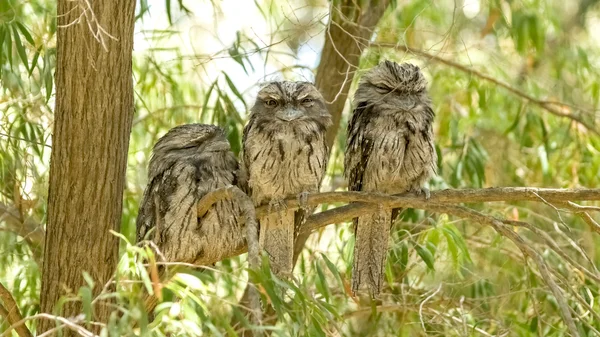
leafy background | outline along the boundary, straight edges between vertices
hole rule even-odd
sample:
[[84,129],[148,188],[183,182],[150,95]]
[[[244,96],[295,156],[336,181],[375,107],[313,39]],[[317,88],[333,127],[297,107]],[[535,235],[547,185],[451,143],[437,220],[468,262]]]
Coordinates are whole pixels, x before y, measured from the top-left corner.
[[[600,179],[599,77],[600,61],[600,7],[597,0],[563,1],[470,0],[434,1],[394,1],[378,24],[371,47],[364,50],[352,92],[361,73],[385,59],[418,64],[425,72],[436,111],[435,133],[440,162],[439,176],[430,181],[431,189],[503,186],[554,187],[558,188],[597,187]],[[245,256],[225,260],[204,272],[189,270],[164,286],[165,301],[157,307],[153,322],[144,312],[140,293],[151,290],[148,273],[139,260],[149,252],[133,245],[138,204],[146,182],[146,167],[151,147],[158,138],[175,125],[192,122],[215,123],[224,127],[235,152],[240,150],[241,132],[260,82],[274,79],[313,80],[326,32],[331,4],[323,0],[219,1],[169,1],[152,3],[140,0],[137,7],[134,59],[135,115],[130,144],[122,224],[121,259],[116,292],[101,295],[116,299],[116,311],[105,330],[109,335],[221,335],[238,333],[246,326],[237,303],[246,284]],[[266,270],[258,271],[264,298],[272,304],[279,318],[266,328],[279,336],[429,335],[434,336],[568,336],[555,299],[532,264],[508,241],[486,226],[419,211],[407,211],[395,227],[386,270],[386,285],[381,303],[370,303],[349,294],[353,241],[350,224],[330,225],[312,236],[296,268],[294,282],[275,280]],[[56,1],[38,0],[0,0],[0,282],[11,291],[25,317],[39,312],[40,266],[46,210],[54,100],[53,82],[56,60],[56,29]],[[600,258],[598,235],[572,214],[541,204],[512,202],[474,206],[492,214],[529,222],[553,238],[561,252],[597,275]],[[514,229],[541,252],[564,290],[581,336],[600,336],[598,282],[585,276],[533,231]],[[347,103],[322,191],[345,189],[342,172],[345,125],[351,105]],[[73,298],[83,301],[86,318],[90,318],[92,279],[87,286],[73,292]],[[590,128],[550,113],[541,102],[563,102],[555,107],[561,114],[584,121]],[[439,62],[438,58],[461,64],[463,68]],[[0,320],[0,331],[9,326]],[[394,45],[424,52],[412,52]],[[508,84],[512,92],[498,84]],[[518,96],[522,92],[534,100]]]

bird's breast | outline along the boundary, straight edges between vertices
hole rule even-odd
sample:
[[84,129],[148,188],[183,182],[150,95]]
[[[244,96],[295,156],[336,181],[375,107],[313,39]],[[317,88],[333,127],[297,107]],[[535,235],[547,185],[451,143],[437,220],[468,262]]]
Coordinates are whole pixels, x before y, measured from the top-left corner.
[[249,184],[253,191],[253,198],[256,203],[262,203],[273,198],[284,198],[303,192],[312,192],[317,191],[324,172],[327,153],[323,140],[322,135],[304,136],[297,132],[282,133],[273,133],[271,137],[265,134],[255,136],[255,140],[247,146],[251,161],[248,165],[249,177]]

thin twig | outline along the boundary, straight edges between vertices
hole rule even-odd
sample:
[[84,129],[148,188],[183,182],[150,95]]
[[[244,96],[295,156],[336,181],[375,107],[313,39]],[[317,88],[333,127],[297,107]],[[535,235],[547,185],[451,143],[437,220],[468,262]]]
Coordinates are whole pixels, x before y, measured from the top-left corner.
[[[508,84],[493,77],[461,64],[455,62],[429,53],[422,50],[413,48],[403,45],[388,43],[378,43],[372,45],[387,48],[393,48],[425,57],[429,60],[441,63],[452,67],[461,71],[495,84],[524,99],[557,116],[567,118],[582,125],[587,129],[597,135],[600,135],[600,131],[593,125],[576,115],[561,111],[557,106],[570,106],[569,104],[558,102],[539,99],[528,94]],[[585,110],[581,108],[576,108],[580,110]]]
[[594,273],[590,271],[584,267],[576,261],[563,251],[549,234],[544,231],[539,229],[532,225],[526,222],[521,221],[507,220],[502,220],[502,222],[508,225],[516,226],[520,226],[528,229],[534,233],[542,238],[548,246],[562,258],[568,262],[578,270],[579,270],[593,280],[598,283],[600,283],[600,275]]
[[593,206],[582,206],[577,204],[570,201],[564,202],[557,202],[562,206],[570,210],[580,217],[590,228],[590,229],[599,234],[600,234],[600,224],[597,223],[587,211],[599,211],[600,208]]
[[32,320],[41,319],[45,319],[50,320],[57,321],[63,324],[73,331],[84,337],[99,337],[78,324],[84,321],[82,315],[71,319],[44,313],[33,315],[20,320],[9,327],[5,331],[0,337],[7,337],[11,336],[11,331],[25,325],[25,322]]
[[562,316],[563,320],[567,326],[572,336],[579,337],[579,332],[575,324],[569,307],[561,288],[556,284],[546,263],[540,254],[529,245],[515,232],[506,225],[500,220],[468,208],[461,206],[432,205],[429,209],[432,211],[442,212],[448,214],[469,219],[477,223],[477,222],[490,225],[494,230],[514,243],[522,252],[526,256],[532,259],[538,268],[542,277],[542,281],[549,287],[556,300]]
[[422,301],[419,306],[419,316],[422,328],[425,333],[427,332],[427,328],[426,330],[425,325],[422,313],[423,307],[426,302],[432,298],[440,291],[442,287],[442,283],[440,283],[437,289]]

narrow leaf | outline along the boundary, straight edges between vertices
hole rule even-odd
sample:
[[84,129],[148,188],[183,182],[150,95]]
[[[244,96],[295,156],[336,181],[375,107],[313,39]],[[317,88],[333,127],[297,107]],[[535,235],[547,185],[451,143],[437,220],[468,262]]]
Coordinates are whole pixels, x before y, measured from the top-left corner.
[[414,242],[414,246],[418,254],[426,264],[430,270],[435,270],[434,265],[434,257],[429,250]]
[[27,29],[22,23],[17,21],[16,24],[18,28],[21,32],[25,38],[31,45],[31,46],[35,46],[34,40],[33,39],[31,35]]
[[19,56],[25,67],[29,70],[29,65],[28,63],[26,51],[21,41],[18,31],[15,27],[13,27],[14,39],[15,45],[17,49],[17,52]]
[[32,60],[32,63],[29,71],[28,74],[30,77],[32,74],[32,73],[36,66],[39,58],[42,47],[41,45],[36,51]]
[[167,15],[170,26],[171,25],[174,23],[172,23],[171,6],[171,0],[166,0],[165,6],[166,6]]
[[92,315],[92,292],[90,288],[88,287],[81,287],[78,294],[81,298],[82,305],[83,309],[83,312],[85,316],[86,322],[90,322]]

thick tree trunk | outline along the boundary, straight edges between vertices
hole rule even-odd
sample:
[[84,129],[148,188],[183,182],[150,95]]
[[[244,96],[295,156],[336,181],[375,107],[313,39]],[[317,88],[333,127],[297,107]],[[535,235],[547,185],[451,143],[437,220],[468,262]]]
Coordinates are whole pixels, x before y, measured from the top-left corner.
[[390,0],[368,1],[359,1],[361,7],[356,6],[357,0],[344,0],[332,7],[331,22],[325,34],[325,41],[316,75],[315,84],[326,100],[330,102],[328,108],[332,116],[333,125],[328,129],[327,142],[331,149],[339,130],[342,113],[348,96],[348,92],[359,63],[362,52],[368,45],[374,30],[389,4]]
[[[132,58],[135,0],[74,1],[70,0],[58,0],[58,20],[55,117],[51,159],[47,233],[45,243],[41,298],[41,311],[52,313],[59,298],[69,289],[74,293],[84,284],[82,273],[87,271],[97,283],[96,291],[109,279],[116,267],[118,255],[118,239],[108,231],[119,230],[122,211],[122,203],[129,138],[134,111],[133,104]],[[106,306],[97,306],[92,320],[107,322],[110,309]],[[67,317],[80,314],[80,304],[66,304],[61,314]],[[39,333],[53,327],[55,322],[42,319]]]

